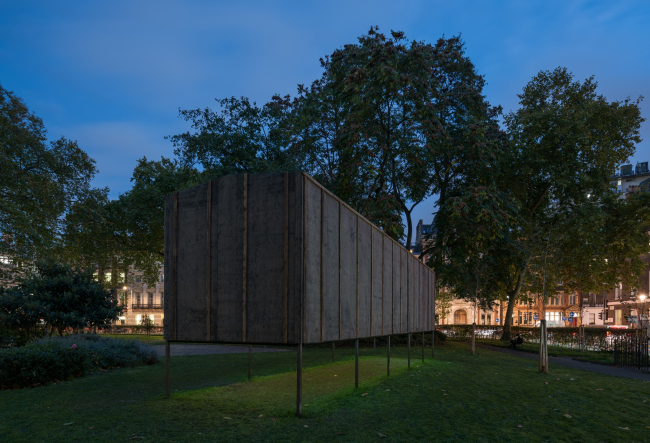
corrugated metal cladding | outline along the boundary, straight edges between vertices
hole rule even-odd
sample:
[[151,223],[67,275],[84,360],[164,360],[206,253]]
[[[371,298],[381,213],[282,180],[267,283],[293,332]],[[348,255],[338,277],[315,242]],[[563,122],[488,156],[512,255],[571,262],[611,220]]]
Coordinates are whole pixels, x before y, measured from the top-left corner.
[[230,175],[166,196],[165,208],[165,340],[176,341],[283,344],[314,343],[405,333],[432,331],[434,326],[435,274],[401,246],[304,173]]

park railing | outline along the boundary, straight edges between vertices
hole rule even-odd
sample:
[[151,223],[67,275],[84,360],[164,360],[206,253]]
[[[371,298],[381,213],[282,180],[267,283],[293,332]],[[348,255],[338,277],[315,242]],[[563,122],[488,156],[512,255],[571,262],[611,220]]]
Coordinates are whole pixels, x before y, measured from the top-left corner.
[[[578,349],[598,351],[614,351],[614,346],[618,337],[628,337],[636,334],[636,330],[628,329],[623,329],[564,327],[547,328],[547,342],[549,346],[558,346]],[[453,339],[471,339],[472,325],[439,325],[437,329]],[[540,327],[527,327],[511,326],[512,337],[519,333],[525,342],[539,343],[540,337]],[[502,335],[503,327],[492,325],[476,325],[476,338],[499,339]],[[643,329],[638,331],[647,331]]]
[[647,334],[647,330],[636,330],[635,333],[620,335],[613,338],[614,356],[615,365],[617,366],[650,372],[650,342]]

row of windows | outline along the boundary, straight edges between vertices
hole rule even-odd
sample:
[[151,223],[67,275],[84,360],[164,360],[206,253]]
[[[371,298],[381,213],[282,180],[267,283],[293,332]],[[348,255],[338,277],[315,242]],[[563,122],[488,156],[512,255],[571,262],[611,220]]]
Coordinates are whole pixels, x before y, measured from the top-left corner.
[[[125,283],[125,272],[119,272],[117,279],[118,283]],[[112,278],[112,273],[108,271],[104,273],[104,282],[110,282]],[[134,275],[134,283],[142,283],[142,275]],[[161,273],[159,276],[159,282],[164,284],[164,274]],[[97,281],[99,277],[99,274],[96,271],[93,275]]]
[[[559,296],[552,296],[547,299],[547,305],[553,306],[557,306],[562,305],[563,297],[565,297],[561,295]],[[573,305],[577,304],[577,295],[573,294],[569,296],[569,305]],[[537,299],[532,299],[534,300],[527,305],[530,307],[537,305]],[[526,303],[518,301],[515,303],[518,305],[526,305]]]

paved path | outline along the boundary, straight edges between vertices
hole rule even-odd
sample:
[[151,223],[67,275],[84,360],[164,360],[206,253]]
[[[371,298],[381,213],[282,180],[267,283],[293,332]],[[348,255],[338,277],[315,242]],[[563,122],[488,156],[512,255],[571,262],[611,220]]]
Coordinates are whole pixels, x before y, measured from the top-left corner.
[[[170,352],[171,356],[183,356],[200,355],[219,354],[242,353],[247,353],[249,348],[246,346],[222,345],[217,345],[207,344],[203,345],[181,344],[175,344],[173,342],[170,346]],[[286,349],[270,348],[253,347],[253,353],[270,352],[283,352],[287,351]],[[160,356],[165,356],[165,346],[163,345],[150,346],[155,349]]]
[[[548,356],[549,363],[576,369],[584,370],[603,374],[645,381],[650,381],[650,374],[630,369],[593,363],[579,361],[566,357],[560,357]],[[513,356],[535,360],[539,359],[538,354],[506,348],[488,345],[480,343],[476,343],[476,347],[486,349],[492,351],[505,353]]]

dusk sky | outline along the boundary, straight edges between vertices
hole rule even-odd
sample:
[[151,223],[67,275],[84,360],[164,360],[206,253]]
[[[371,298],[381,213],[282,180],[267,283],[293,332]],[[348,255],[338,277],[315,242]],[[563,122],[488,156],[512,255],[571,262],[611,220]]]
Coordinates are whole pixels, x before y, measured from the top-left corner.
[[[138,158],[173,157],[173,147],[163,136],[185,132],[190,126],[178,117],[178,108],[215,107],[214,98],[246,96],[263,105],[274,93],[295,95],[297,83],[308,84],[320,76],[319,58],[348,43],[353,43],[374,24],[382,31],[403,30],[409,39],[434,43],[439,37],[462,34],[467,53],[487,82],[484,92],[491,104],[503,106],[506,112],[517,108],[517,94],[536,73],[565,65],[580,81],[593,75],[599,84],[598,91],[611,101],[650,95],[650,1],[405,1],[401,2],[369,1],[286,2],[272,1],[193,1],[187,2],[153,1],[67,2],[0,1],[0,85],[23,98],[32,111],[42,118],[52,140],[63,135],[74,140],[97,161],[99,172],[93,185],[110,188],[112,198],[129,189],[131,173]],[[642,126],[643,140],[631,162],[650,160],[650,121]],[[414,216],[431,221],[432,202],[426,202]],[[648,101],[641,104],[644,118],[650,117]]]

